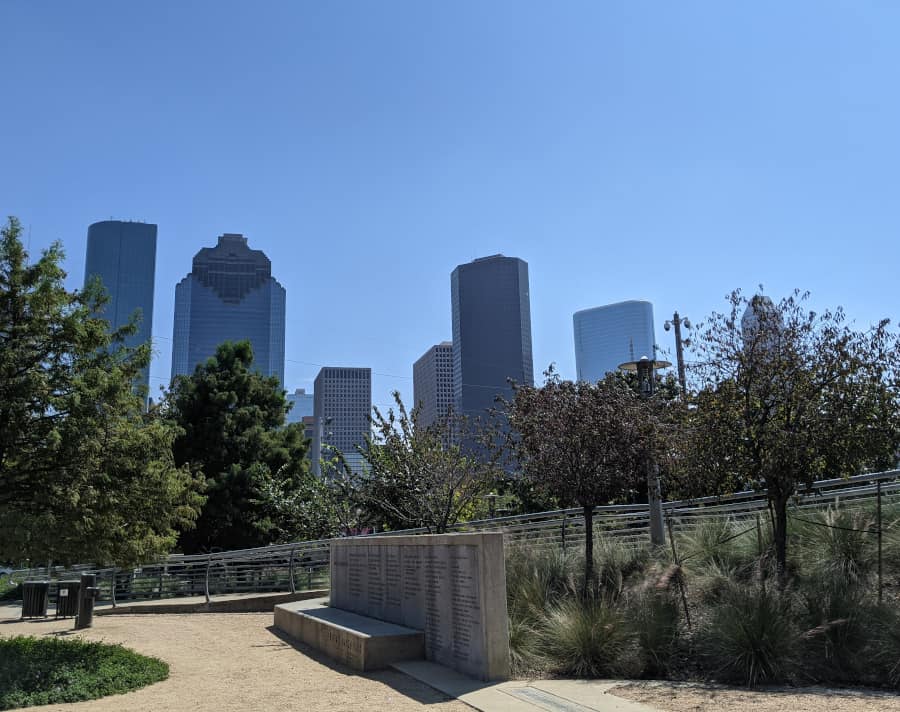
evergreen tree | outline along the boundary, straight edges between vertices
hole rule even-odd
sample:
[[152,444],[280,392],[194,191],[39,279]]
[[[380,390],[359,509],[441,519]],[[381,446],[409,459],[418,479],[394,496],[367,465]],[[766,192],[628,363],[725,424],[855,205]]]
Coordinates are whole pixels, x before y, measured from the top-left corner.
[[111,332],[108,322],[95,316],[104,302],[102,286],[96,281],[81,292],[69,292],[64,288],[63,251],[56,243],[31,264],[20,238],[21,225],[12,217],[0,232],[0,559],[69,563],[77,561],[126,565],[152,559],[171,550],[178,530],[191,527],[202,500],[189,470],[175,466],[170,448],[175,432],[168,424],[142,412],[143,395],[135,392],[135,381],[150,359],[150,344],[131,349],[123,345],[123,338],[134,331],[135,323]]
[[201,472],[205,480],[206,503],[195,528],[182,534],[181,545],[185,552],[205,551],[214,547],[229,549],[261,546],[283,539],[296,529],[289,519],[289,512],[298,510],[297,494],[312,485],[307,456],[308,444],[301,424],[284,425],[288,406],[277,378],[263,376],[252,369],[253,353],[249,341],[222,343],[212,358],[197,367],[192,375],[177,377],[162,406],[166,417],[180,429],[173,446],[175,463]]

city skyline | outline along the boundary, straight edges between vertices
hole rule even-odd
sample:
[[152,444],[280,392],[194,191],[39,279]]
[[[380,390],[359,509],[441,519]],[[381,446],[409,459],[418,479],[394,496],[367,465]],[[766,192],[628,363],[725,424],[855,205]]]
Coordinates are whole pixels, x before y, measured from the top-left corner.
[[[491,253],[517,254],[530,264],[534,369],[537,379],[552,361],[563,377],[575,378],[571,315],[578,310],[641,296],[654,304],[660,356],[674,362],[673,335],[663,331],[661,318],[677,310],[698,325],[737,287],[779,298],[795,288],[812,291],[812,309],[840,306],[862,327],[900,312],[886,292],[900,257],[900,217],[892,207],[898,188],[900,97],[886,90],[900,59],[900,7],[803,1],[787,4],[658,6],[652,14],[634,3],[574,3],[554,7],[505,3],[426,6],[413,2],[339,7],[273,2],[266,11],[230,4],[211,16],[199,5],[92,3],[90,7],[10,1],[0,4],[0,22],[17,29],[0,48],[4,87],[18,107],[0,118],[10,169],[0,176],[0,212],[20,216],[32,254],[62,238],[70,289],[82,287],[87,225],[110,216],[149,221],[159,225],[151,395],[169,381],[175,286],[206,239],[225,232],[245,233],[278,267],[277,276],[289,294],[284,388],[311,387],[321,364],[371,365],[375,404],[389,406],[395,389],[412,402],[412,364],[426,346],[448,338],[452,326],[446,298],[453,266]],[[164,53],[138,52],[141,46],[167,47]]]

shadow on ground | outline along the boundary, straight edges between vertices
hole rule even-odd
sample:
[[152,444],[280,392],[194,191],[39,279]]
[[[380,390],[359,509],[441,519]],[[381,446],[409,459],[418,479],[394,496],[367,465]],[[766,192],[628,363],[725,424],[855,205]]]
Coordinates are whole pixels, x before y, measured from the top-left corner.
[[322,653],[307,645],[288,636],[273,625],[265,629],[281,642],[256,647],[270,647],[274,649],[282,649],[286,647],[291,647],[299,653],[332,670],[343,675],[359,677],[381,683],[402,695],[424,705],[443,703],[455,699],[431,687],[400,672],[391,669],[362,673],[333,660]]

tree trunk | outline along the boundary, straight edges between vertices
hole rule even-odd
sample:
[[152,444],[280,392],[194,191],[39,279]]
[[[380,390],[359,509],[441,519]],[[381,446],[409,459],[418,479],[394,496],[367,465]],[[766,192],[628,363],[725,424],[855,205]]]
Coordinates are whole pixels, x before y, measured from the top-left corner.
[[787,542],[787,509],[789,498],[781,495],[776,495],[772,501],[774,512],[774,539],[776,559],[777,582],[780,589],[784,588],[787,582],[787,562],[786,558]]
[[583,509],[585,536],[585,557],[584,580],[582,595],[583,599],[587,600],[592,589],[594,574],[593,549],[593,506],[584,506]]

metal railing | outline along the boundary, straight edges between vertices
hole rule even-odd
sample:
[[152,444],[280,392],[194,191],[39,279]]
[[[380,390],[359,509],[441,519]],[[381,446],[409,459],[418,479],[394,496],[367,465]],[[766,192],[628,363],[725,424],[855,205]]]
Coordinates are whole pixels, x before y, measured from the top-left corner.
[[[173,554],[158,562],[131,569],[99,568],[88,565],[17,570],[10,575],[15,581],[37,578],[51,579],[50,600],[55,601],[58,581],[86,572],[97,573],[101,601],[113,603],[190,596],[211,597],[222,594],[300,591],[328,587],[330,538],[249,549],[190,555]],[[584,534],[583,512],[579,507],[459,523],[449,528],[449,532],[504,531],[508,546],[553,547],[578,545]],[[840,502],[845,506],[864,506],[874,503],[879,482],[884,503],[900,502],[900,469],[819,482],[796,493],[790,506],[800,510],[826,507]],[[720,496],[664,502],[664,512],[675,532],[690,530],[703,520],[725,517],[737,520],[752,518],[761,513],[768,514],[768,503],[765,492],[749,491]],[[596,506],[593,514],[594,528],[599,534],[637,545],[649,539],[649,518],[647,504]],[[383,533],[379,535],[407,535],[428,533],[426,528]]]

